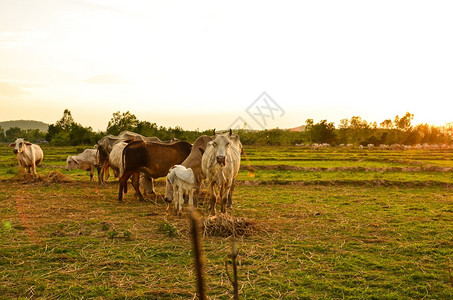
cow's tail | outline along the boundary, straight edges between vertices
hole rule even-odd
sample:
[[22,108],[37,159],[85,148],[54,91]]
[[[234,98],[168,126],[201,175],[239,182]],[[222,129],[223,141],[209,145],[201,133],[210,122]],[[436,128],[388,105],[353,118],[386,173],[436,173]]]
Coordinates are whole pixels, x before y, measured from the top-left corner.
[[[126,167],[125,152],[128,145],[126,145],[123,149],[122,154],[122,158],[121,156],[122,162],[122,175],[121,173],[120,175],[120,182],[122,182],[122,177],[125,176],[126,172]],[[123,187],[124,193],[127,194],[127,180],[126,180]],[[120,169],[120,174],[121,172],[121,170]]]

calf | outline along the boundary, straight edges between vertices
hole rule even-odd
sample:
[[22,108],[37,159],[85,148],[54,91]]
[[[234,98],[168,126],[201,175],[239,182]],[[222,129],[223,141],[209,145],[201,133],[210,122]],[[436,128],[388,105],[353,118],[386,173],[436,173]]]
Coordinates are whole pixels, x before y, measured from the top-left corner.
[[94,171],[97,168],[98,164],[97,149],[85,149],[82,153],[74,156],[68,156],[66,163],[66,171],[77,169],[81,169],[90,172],[90,181],[93,181]]
[[10,144],[10,147],[14,148],[13,151],[18,161],[20,167],[27,170],[29,174],[32,172],[35,177],[37,176],[36,169],[38,164],[42,162],[43,158],[43,153],[42,149],[38,145],[30,143],[21,138],[15,140],[15,142]]
[[193,172],[191,168],[187,168],[181,165],[174,165],[170,170],[167,176],[166,183],[166,187],[165,200],[168,202],[175,201],[176,214],[182,215],[182,208],[184,201],[184,194],[189,195],[189,205],[193,207],[193,198],[195,183],[195,177]]
[[203,152],[205,151],[208,143],[214,139],[212,136],[203,135],[198,138],[194,141],[193,146],[191,152],[187,158],[180,164],[183,166],[191,169],[194,175],[195,183],[195,190],[194,205],[197,206],[199,195],[200,188],[202,181],[205,177],[203,173],[201,165]]

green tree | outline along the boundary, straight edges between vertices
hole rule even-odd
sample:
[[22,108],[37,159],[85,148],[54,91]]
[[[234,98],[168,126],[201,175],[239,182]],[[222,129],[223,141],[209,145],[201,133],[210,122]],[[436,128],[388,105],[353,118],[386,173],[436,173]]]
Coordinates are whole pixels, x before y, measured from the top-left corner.
[[70,111],[67,109],[65,109],[62,118],[56,122],[55,126],[61,128],[61,130],[65,131],[69,131],[71,127],[75,122],[72,116]]
[[406,114],[404,117],[400,118],[397,116],[395,118],[395,126],[400,130],[405,132],[411,130],[412,126],[411,127],[411,122],[413,119],[414,115],[408,112],[406,112]]
[[117,135],[121,132],[127,130],[131,131],[135,131],[136,128],[139,123],[139,121],[136,116],[128,111],[126,113],[122,113],[122,115],[119,111],[114,113],[110,121],[108,122],[107,131],[108,134]]
[[310,137],[311,141],[319,143],[331,143],[335,142],[335,138],[336,136],[335,131],[335,127],[334,123],[327,123],[327,120],[321,120],[320,122],[312,126],[312,127],[309,132]]
[[384,121],[380,123],[380,127],[384,129],[391,129],[393,128],[393,124],[391,120],[389,119],[388,119],[384,120]]
[[4,130],[0,125],[0,142],[6,142],[6,135]]
[[13,141],[14,141],[18,138],[25,138],[21,135],[23,135],[21,128],[17,127],[12,127],[7,130],[6,129],[5,135],[6,133],[6,139],[8,142]]

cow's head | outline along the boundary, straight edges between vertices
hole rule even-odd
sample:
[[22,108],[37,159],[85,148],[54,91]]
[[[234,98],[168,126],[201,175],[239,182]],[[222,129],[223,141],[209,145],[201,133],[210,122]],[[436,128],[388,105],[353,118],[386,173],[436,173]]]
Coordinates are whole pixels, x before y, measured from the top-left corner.
[[174,195],[174,190],[173,185],[175,176],[175,172],[174,171],[175,167],[172,167],[167,175],[166,180],[166,187],[164,200],[169,203],[173,201]]
[[79,164],[77,160],[74,156],[69,156],[66,161],[66,169],[67,171],[77,169],[79,165]]
[[222,167],[226,165],[227,161],[226,157],[228,156],[230,149],[232,135],[232,131],[230,128],[229,134],[215,134],[215,129],[214,132],[214,140],[210,143],[214,150],[216,162]]
[[21,138],[17,138],[15,142],[10,144],[9,146],[15,149],[13,149],[14,154],[18,154],[23,152],[24,151],[26,146],[28,146],[32,145],[32,144],[28,142]]

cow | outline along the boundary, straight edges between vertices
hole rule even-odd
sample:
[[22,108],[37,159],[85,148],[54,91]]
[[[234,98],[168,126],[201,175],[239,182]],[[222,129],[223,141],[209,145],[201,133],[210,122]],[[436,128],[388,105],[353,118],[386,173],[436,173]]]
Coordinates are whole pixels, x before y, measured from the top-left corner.
[[97,168],[98,164],[97,149],[85,149],[82,153],[74,156],[68,156],[66,160],[66,170],[68,171],[76,169],[81,169],[90,172],[90,181],[93,181],[94,171]]
[[122,131],[118,136],[110,135],[105,136],[98,141],[97,145],[99,160],[98,179],[100,184],[104,183],[104,174],[107,172],[108,175],[109,163],[109,155],[112,150],[114,145],[120,142],[131,141],[135,140],[150,141],[155,141],[159,142],[161,140],[156,137],[146,137],[136,133],[128,131]]
[[166,176],[170,168],[175,165],[180,164],[185,160],[190,153],[192,148],[191,144],[187,142],[181,141],[170,143],[154,142],[136,141],[132,141],[124,148],[122,157],[123,161],[124,172],[120,179],[119,186],[119,193],[118,200],[122,202],[123,192],[127,192],[127,180],[133,175],[132,184],[140,201],[144,201],[143,195],[141,193],[139,187],[139,175],[141,171],[153,179]]
[[122,154],[124,149],[128,143],[126,142],[118,142],[113,146],[111,151],[109,155],[109,164],[113,171],[114,170],[121,178],[122,172],[123,174]]
[[235,134],[233,135],[231,128],[229,134],[220,134],[216,135],[214,129],[214,140],[209,142],[202,158],[202,170],[206,177],[210,193],[211,201],[210,208],[211,214],[215,215],[215,210],[217,198],[215,189],[216,185],[219,189],[219,196],[221,200],[221,212],[226,214],[226,208],[232,206],[232,195],[234,190],[235,180],[239,170],[242,150],[242,145],[239,136]]
[[182,215],[182,208],[184,201],[184,194],[188,195],[189,199],[188,204],[193,207],[193,197],[195,185],[195,178],[194,173],[191,168],[187,168],[181,165],[174,165],[170,170],[167,176],[166,181],[166,186],[165,199],[168,203],[174,200],[177,215]]
[[43,152],[39,145],[33,144],[28,142],[21,138],[17,138],[15,142],[8,145],[13,148],[13,151],[18,161],[20,167],[27,170],[29,174],[33,173],[33,176],[37,177],[36,169],[38,164],[42,162],[43,158]]

